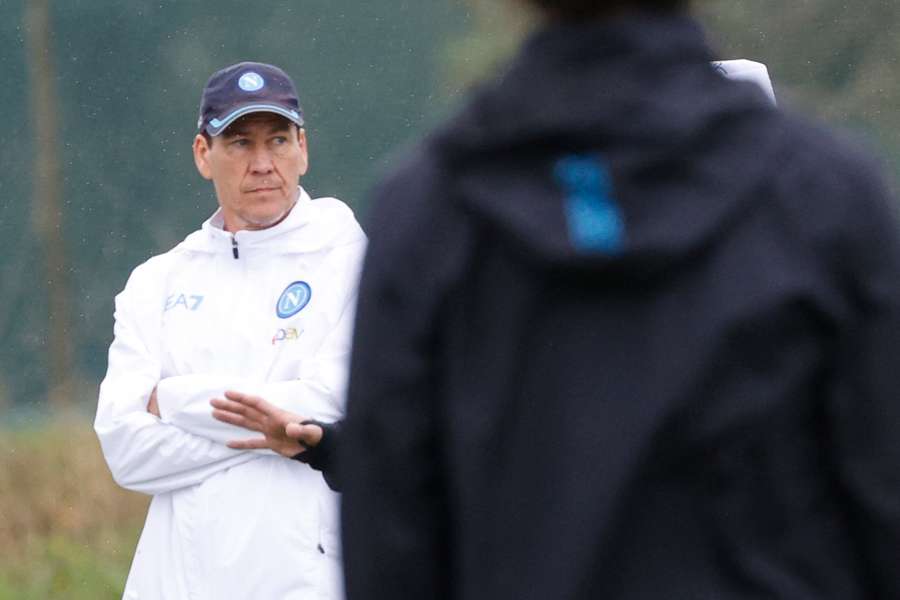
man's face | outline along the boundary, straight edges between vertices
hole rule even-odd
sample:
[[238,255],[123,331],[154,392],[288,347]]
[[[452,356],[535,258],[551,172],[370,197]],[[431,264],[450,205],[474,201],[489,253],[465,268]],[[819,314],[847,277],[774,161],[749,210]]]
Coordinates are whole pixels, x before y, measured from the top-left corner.
[[203,177],[213,181],[219,203],[223,212],[225,230],[233,232],[246,229],[264,229],[280,222],[293,206],[298,194],[297,187],[300,177],[306,173],[308,166],[308,154],[305,133],[288,120],[276,114],[263,112],[250,114],[237,120],[210,143],[200,134],[195,137],[193,149],[197,169]]

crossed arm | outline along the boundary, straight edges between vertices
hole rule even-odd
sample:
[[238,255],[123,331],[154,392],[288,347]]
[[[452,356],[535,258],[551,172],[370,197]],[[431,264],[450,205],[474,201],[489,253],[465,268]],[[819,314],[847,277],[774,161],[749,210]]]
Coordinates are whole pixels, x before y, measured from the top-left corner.
[[125,289],[116,299],[115,338],[110,348],[107,374],[101,385],[94,426],[106,460],[115,481],[127,489],[154,495],[197,484],[216,473],[257,458],[253,453],[233,449],[161,421],[147,410],[148,402],[161,377],[162,370],[159,358],[160,332],[158,307],[149,306],[145,299],[152,290],[154,278],[146,272],[155,267],[149,262],[135,271]]
[[[264,445],[258,440],[229,443],[247,434],[226,419],[214,419],[210,399],[223,396],[226,389],[246,385],[242,391],[260,391],[278,409],[296,417],[293,422],[303,421],[302,415],[328,421],[336,420],[342,413],[341,390],[330,382],[343,380],[342,367],[346,362],[342,330],[332,331],[314,360],[307,362],[315,366],[304,380],[259,384],[209,375],[193,375],[163,378],[159,356],[160,330],[158,309],[144,299],[152,296],[152,287],[137,269],[125,289],[116,299],[115,339],[110,349],[108,373],[101,386],[95,428],[114,479],[125,488],[153,495],[197,484],[218,472],[258,458],[262,455],[260,448],[267,448],[281,454],[295,449],[294,456],[303,450],[298,440],[314,441],[315,431],[301,430],[296,438],[273,437]],[[349,327],[342,318],[340,327]]]
[[[323,435],[323,427],[311,423],[303,424],[306,418],[289,411],[281,409],[260,397],[233,391],[225,391],[224,398],[212,398],[209,403],[213,407],[211,414],[217,420],[251,431],[262,433],[263,437],[229,440],[226,445],[230,448],[241,450],[267,449],[289,458],[293,458],[310,448],[318,445]],[[146,410],[151,414],[160,417],[156,388],[153,389]]]
[[297,414],[281,409],[259,397],[228,390],[223,398],[212,399],[209,403],[215,408],[212,412],[214,418],[244,429],[261,433],[263,437],[250,438],[228,441],[229,448],[250,450],[257,449],[271,450],[285,457],[294,459],[309,465],[313,469],[321,471],[328,485],[335,491],[341,491],[341,480],[336,462],[337,449],[340,443],[341,422],[327,423],[307,420]]

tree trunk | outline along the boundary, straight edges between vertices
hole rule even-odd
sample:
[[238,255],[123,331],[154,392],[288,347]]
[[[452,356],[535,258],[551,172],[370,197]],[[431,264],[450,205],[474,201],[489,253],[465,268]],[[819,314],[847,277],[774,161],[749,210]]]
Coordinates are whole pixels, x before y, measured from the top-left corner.
[[43,253],[43,270],[48,311],[45,345],[48,375],[48,397],[54,407],[61,408],[71,404],[73,390],[72,356],[72,335],[69,307],[71,303],[68,265],[63,234],[63,219],[61,197],[62,190],[59,148],[59,102],[55,88],[56,73],[53,61],[52,33],[48,0],[27,0],[25,12],[32,120],[32,129],[34,133],[33,190],[32,214],[34,231]]

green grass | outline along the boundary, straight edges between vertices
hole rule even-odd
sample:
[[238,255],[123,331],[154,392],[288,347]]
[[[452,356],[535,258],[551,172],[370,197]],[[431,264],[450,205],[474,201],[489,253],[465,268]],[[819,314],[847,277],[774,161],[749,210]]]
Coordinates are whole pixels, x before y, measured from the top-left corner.
[[86,422],[76,419],[58,422],[25,431],[0,431],[0,581],[0,600],[98,600],[120,598],[149,498],[122,490],[115,485],[102,458],[96,438]]
[[35,539],[19,559],[0,567],[0,600],[44,600],[48,599],[85,600],[120,599],[122,593],[137,532],[116,532],[113,537],[88,543],[78,541],[63,535]]

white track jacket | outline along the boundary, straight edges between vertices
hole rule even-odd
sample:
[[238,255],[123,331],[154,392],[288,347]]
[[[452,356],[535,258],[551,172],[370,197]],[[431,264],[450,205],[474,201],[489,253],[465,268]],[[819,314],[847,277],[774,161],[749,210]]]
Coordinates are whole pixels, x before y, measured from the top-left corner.
[[[101,385],[95,428],[114,480],[125,488],[154,495],[126,585],[125,598],[147,600],[327,600],[342,597],[336,499],[316,470],[268,451],[239,451],[226,448],[225,441],[260,435],[213,420],[209,400],[231,389],[259,394],[283,408],[310,418],[333,422],[342,416],[358,277],[367,240],[349,208],[334,198],[313,200],[301,188],[300,199],[286,219],[268,230],[225,233],[219,212],[174,249],[137,267],[116,299],[115,338],[110,348],[108,372]],[[147,402],[156,386],[161,419],[147,413]]]

